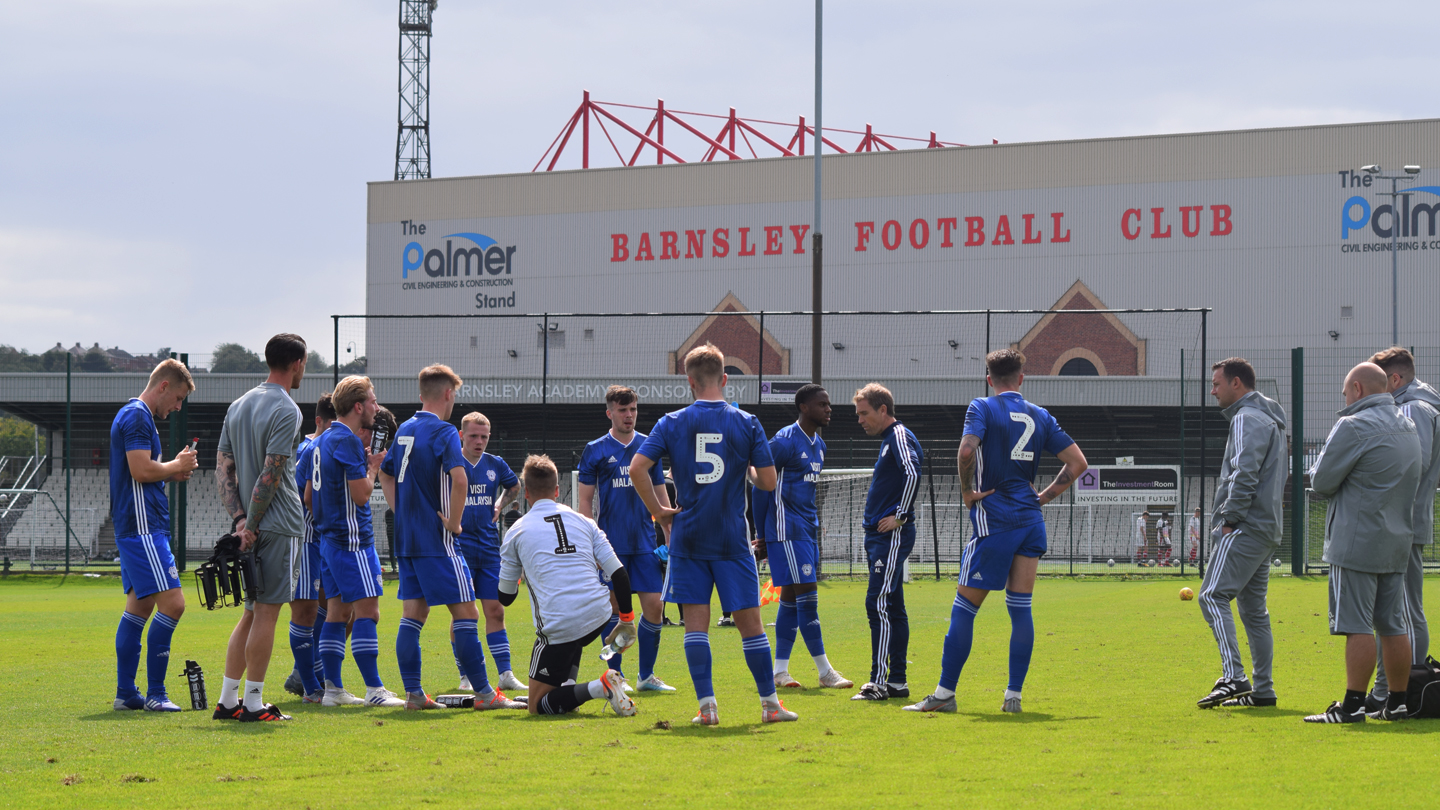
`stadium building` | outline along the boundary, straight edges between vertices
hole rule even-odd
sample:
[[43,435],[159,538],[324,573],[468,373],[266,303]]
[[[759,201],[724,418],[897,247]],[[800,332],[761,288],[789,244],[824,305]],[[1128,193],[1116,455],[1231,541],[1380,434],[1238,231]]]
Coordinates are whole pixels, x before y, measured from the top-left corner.
[[[1423,379],[1439,378],[1440,339],[1432,309],[1440,297],[1440,119],[1242,131],[839,154],[825,156],[823,376],[839,407],[829,433],[830,466],[863,467],[873,462],[873,445],[853,424],[848,394],[871,379],[891,386],[901,416],[927,445],[939,477],[951,472],[965,404],[985,392],[982,360],[987,349],[1016,345],[1029,357],[1026,396],[1052,409],[1095,462],[1175,464],[1198,476],[1202,423],[1213,476],[1224,434],[1224,419],[1212,406],[1202,421],[1210,361],[1238,353],[1255,361],[1263,391],[1292,409],[1292,348],[1306,348],[1297,379],[1310,392],[1297,439],[1313,453],[1332,423],[1343,371],[1392,340],[1415,347]],[[794,418],[783,383],[809,379],[813,157],[794,157],[375,183],[368,185],[366,313],[337,319],[334,336],[306,336],[342,363],[363,355],[383,401],[403,419],[418,407],[413,376],[424,363],[447,362],[466,379],[459,410],[484,410],[497,425],[493,449],[517,466],[526,451],[546,448],[562,466],[605,427],[602,391],[612,382],[633,385],[642,396],[641,429],[689,398],[679,359],[707,339],[726,352],[733,400],[759,414],[771,432]],[[79,467],[104,469],[109,418],[144,382],[129,375],[76,375],[72,456]],[[49,374],[0,375],[0,408],[39,423],[58,449],[64,424],[64,381]],[[187,434],[199,436],[208,468],[226,404],[255,380],[207,374],[189,409]],[[1379,163],[1388,175],[1419,164],[1392,205],[1389,182],[1360,168]],[[299,396],[307,418],[329,379],[309,379]],[[1399,269],[1392,287],[1392,228]],[[1089,311],[1189,308],[1186,312]]]

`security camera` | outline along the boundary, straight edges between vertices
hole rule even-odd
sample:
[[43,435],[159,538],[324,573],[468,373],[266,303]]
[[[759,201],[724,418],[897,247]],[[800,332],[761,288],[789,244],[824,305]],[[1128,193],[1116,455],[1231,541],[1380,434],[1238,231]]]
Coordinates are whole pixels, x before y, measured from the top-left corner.
[[1404,165],[1404,171],[1408,174],[1412,175],[1417,174],[1421,171],[1421,167],[1418,165]]
[[1378,174],[1382,171],[1382,167],[1377,164],[1370,164],[1361,167],[1361,171],[1371,174]]

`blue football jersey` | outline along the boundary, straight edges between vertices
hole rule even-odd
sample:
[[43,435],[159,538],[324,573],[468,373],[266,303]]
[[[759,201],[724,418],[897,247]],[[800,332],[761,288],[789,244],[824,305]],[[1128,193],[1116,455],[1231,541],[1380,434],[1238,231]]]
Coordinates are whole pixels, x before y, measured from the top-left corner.
[[1056,455],[1074,443],[1047,410],[1026,401],[1018,392],[1005,392],[991,397],[973,399],[965,417],[964,434],[977,436],[981,443],[976,456],[974,485],[977,492],[995,491],[971,507],[970,514],[974,535],[978,538],[1044,521],[1033,483],[1038,471],[1041,450]]
[[358,436],[340,421],[336,421],[311,445],[312,465],[312,504],[316,531],[321,541],[343,550],[358,551],[374,545],[373,530],[369,498],[358,504],[351,499],[348,482],[367,477],[366,450]]
[[[637,431],[628,444],[622,444],[609,433],[587,444],[578,466],[578,482],[595,486],[597,507],[596,521],[618,555],[650,554],[656,546],[655,529],[650,513],[634,490],[630,476],[631,460],[648,436]],[[649,472],[649,478],[656,487],[664,487],[664,471],[662,465],[656,463]]]
[[668,454],[681,512],[674,518],[670,540],[671,556],[710,560],[739,559],[751,555],[745,518],[745,486],[748,466],[769,467],[774,464],[760,420],[724,402],[702,400],[662,417],[637,453],[657,462]]
[[122,407],[112,423],[110,438],[110,481],[111,515],[116,538],[147,537],[155,534],[170,535],[170,522],[164,482],[139,483],[131,477],[126,452],[133,450],[146,450],[154,461],[160,461],[162,456],[161,442],[150,409],[142,400],[135,398]]
[[461,463],[467,473],[468,487],[460,539],[461,550],[464,556],[473,558],[481,554],[482,550],[492,555],[498,553],[500,543],[493,513],[496,495],[518,485],[518,478],[505,461],[497,456],[485,452],[473,465],[462,456]]
[[775,508],[768,525],[766,539],[783,542],[792,541],[816,541],[819,529],[816,500],[816,491],[824,461],[825,443],[818,433],[812,438],[806,435],[797,422],[783,428],[770,440],[769,447],[777,469],[778,481],[774,497]]
[[770,541],[775,539],[775,493],[757,488],[751,488],[751,503],[752,517],[756,538],[761,540]]
[[450,470],[465,467],[458,431],[433,413],[421,410],[399,427],[390,452],[382,463],[381,470],[395,479],[394,490],[396,503],[390,505],[395,515],[395,555],[403,557],[459,556],[455,538],[444,526],[439,513],[449,513],[451,489]]
[[311,542],[315,540],[313,515],[311,509],[305,505],[304,500],[305,485],[313,477],[313,456],[312,451],[315,440],[305,435],[297,447],[295,458],[296,479],[297,491],[300,495],[304,524],[304,531],[303,542]]

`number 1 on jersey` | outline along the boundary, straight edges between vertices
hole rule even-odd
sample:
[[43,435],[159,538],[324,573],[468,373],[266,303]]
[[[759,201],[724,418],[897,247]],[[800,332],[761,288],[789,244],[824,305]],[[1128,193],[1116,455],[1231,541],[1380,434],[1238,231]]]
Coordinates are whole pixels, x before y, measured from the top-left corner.
[[1016,412],[1010,412],[1009,417],[1013,421],[1025,424],[1025,429],[1010,453],[1011,460],[1022,461],[1034,461],[1034,452],[1024,449],[1035,432],[1035,422],[1029,414]]
[[577,553],[577,549],[574,545],[570,544],[564,528],[562,517],[559,513],[544,518],[545,522],[552,524],[556,532],[558,544],[555,553],[560,555]]

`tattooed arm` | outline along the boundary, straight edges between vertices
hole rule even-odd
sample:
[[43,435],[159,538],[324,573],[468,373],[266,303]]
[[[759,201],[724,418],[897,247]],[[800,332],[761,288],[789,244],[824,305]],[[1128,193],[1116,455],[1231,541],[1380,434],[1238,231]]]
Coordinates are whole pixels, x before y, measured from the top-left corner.
[[228,515],[232,517],[232,521],[237,521],[234,531],[240,533],[244,531],[246,524],[246,511],[238,493],[238,483],[234,456],[230,453],[221,451],[217,455],[217,468],[216,479],[221,501]]
[[1039,495],[1039,501],[1042,506],[1049,503],[1064,492],[1088,467],[1088,462],[1077,444],[1072,444],[1057,454],[1057,458],[1065,465],[1053,481]]
[[247,526],[258,527],[286,476],[286,462],[289,456],[276,454],[267,454],[264,458],[263,467],[256,481],[248,509]]
[[962,439],[957,456],[957,463],[962,494],[962,498],[967,508],[992,493],[994,489],[983,492],[975,492],[975,479],[976,455],[979,451],[980,438],[973,434],[965,434]]

